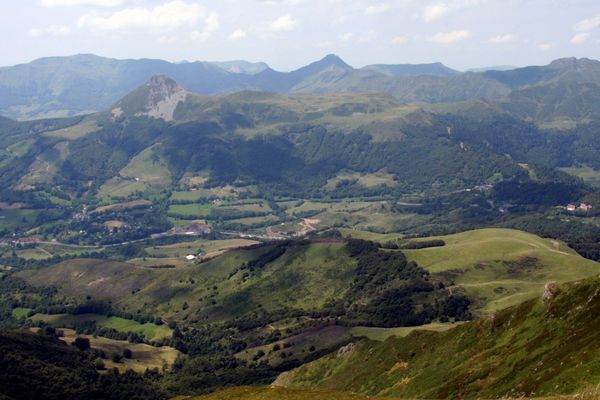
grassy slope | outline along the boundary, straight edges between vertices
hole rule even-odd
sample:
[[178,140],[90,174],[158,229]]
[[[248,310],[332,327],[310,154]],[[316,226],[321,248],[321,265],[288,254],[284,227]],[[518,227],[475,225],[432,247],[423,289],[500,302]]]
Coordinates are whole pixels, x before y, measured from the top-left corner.
[[176,400],[352,400],[383,399],[373,397],[348,393],[318,390],[305,390],[278,388],[250,387],[238,387],[198,397],[177,397]]
[[566,282],[592,276],[600,272],[600,264],[583,258],[563,243],[519,231],[506,229],[482,229],[441,237],[446,242],[446,246],[416,250],[404,250],[406,256],[431,272],[448,273],[460,287],[464,287],[470,295],[478,299],[478,306],[484,313],[514,305],[542,293],[544,284],[550,281]]
[[316,388],[409,398],[472,398],[476,397],[495,398],[505,396],[543,396],[574,393],[596,385],[600,380],[600,320],[596,317],[600,311],[600,278],[591,279],[559,286],[550,300],[545,301],[540,297],[499,312],[493,317],[470,322],[445,332],[414,332],[404,338],[390,338],[384,342],[362,341],[351,351],[343,355],[333,354],[280,376],[276,384],[292,387]]

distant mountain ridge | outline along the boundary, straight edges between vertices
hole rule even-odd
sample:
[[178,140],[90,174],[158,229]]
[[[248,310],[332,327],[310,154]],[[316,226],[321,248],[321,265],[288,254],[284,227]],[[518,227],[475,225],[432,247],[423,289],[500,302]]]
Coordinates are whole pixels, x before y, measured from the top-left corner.
[[600,85],[600,61],[570,58],[557,60],[546,66],[536,66],[505,70],[486,70],[482,72],[458,72],[439,63],[427,64],[370,65],[358,69],[349,65],[336,55],[330,54],[320,60],[290,72],[279,72],[262,63],[251,63],[246,61],[173,63],[155,59],[123,60],[111,59],[88,54],[66,57],[51,57],[39,59],[27,64],[0,68],[0,115],[16,119],[33,119],[71,116],[104,110],[155,75],[167,75],[191,91],[209,95],[248,90],[267,91],[284,94],[312,93],[377,92],[388,94],[405,103],[420,102],[437,103],[480,99],[505,99],[511,92],[540,84],[570,82]]

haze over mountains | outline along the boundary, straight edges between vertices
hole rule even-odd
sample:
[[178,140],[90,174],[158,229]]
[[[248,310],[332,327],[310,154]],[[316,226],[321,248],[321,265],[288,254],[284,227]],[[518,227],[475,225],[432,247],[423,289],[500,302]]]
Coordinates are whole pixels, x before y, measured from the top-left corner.
[[356,70],[334,54],[291,72],[278,72],[261,63],[250,63],[243,61],[170,63],[165,61],[148,59],[134,60],[116,60],[87,54],[67,57],[42,58],[27,64],[0,68],[0,115],[16,119],[71,116],[105,109],[122,97],[157,74],[164,74],[174,79],[188,90],[208,95],[246,90],[256,90],[285,93],[382,92],[392,95],[401,102],[426,102],[433,103],[468,100],[476,98],[497,99],[509,96],[513,91],[547,84],[596,85],[600,84],[600,63],[589,59],[560,59],[546,66],[520,68],[506,71],[488,70],[481,72],[458,72],[438,63],[430,64],[370,65]]

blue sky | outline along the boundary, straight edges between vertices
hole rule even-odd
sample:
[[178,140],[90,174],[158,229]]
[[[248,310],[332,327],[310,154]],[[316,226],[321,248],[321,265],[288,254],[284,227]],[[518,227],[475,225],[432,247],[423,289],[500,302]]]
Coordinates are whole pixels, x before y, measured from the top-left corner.
[[0,31],[4,39],[0,43],[0,65],[11,65],[30,61],[39,57],[88,53],[117,58],[160,58],[172,61],[189,60],[217,61],[236,59],[264,61],[280,71],[293,69],[333,52],[357,67],[374,63],[416,63],[440,61],[451,67],[459,69],[495,65],[541,65],[557,58],[570,56],[600,58],[600,0],[312,0],[21,0],[4,2],[4,9],[0,17]]

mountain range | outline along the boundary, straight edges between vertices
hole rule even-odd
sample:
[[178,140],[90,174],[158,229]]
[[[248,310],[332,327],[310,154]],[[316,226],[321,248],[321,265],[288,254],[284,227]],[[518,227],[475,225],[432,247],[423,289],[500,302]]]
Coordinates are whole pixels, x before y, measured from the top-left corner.
[[144,59],[138,60],[118,60],[88,55],[42,58],[26,64],[0,68],[0,115],[18,119],[71,116],[103,110],[157,74],[167,74],[189,90],[207,95],[230,93],[242,90],[258,90],[286,94],[303,93],[378,92],[390,94],[401,102],[422,102],[435,103],[479,99],[500,99],[509,96],[512,92],[548,84],[563,82],[580,85],[598,85],[600,81],[600,62],[587,59],[559,59],[546,66],[518,68],[511,70],[490,70],[460,73],[439,63],[429,64],[371,65],[355,69],[335,55],[329,55],[318,61],[290,72],[275,71],[263,63],[249,63],[244,61],[171,63],[161,60]]

